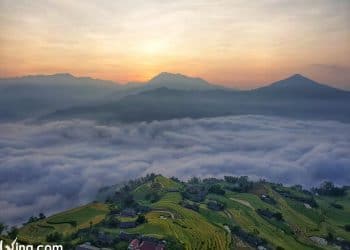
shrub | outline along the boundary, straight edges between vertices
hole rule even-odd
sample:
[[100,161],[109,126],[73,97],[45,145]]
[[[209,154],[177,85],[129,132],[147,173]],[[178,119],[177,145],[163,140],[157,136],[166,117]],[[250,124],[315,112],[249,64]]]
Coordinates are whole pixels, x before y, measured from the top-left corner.
[[142,224],[146,222],[146,219],[144,215],[138,215],[138,219],[137,217],[136,222],[138,224]]
[[18,227],[13,226],[8,233],[8,237],[11,239],[15,239],[17,236],[19,232],[17,228]]
[[49,242],[58,242],[62,240],[63,236],[62,234],[58,232],[53,232],[55,233],[51,233],[46,236],[46,241]]
[[225,193],[225,192],[221,187],[219,184],[214,184],[216,185],[212,185],[209,189],[208,192],[213,193],[220,195],[224,195]]
[[331,203],[330,205],[335,208],[339,209],[343,209],[343,206],[340,204],[335,203]]

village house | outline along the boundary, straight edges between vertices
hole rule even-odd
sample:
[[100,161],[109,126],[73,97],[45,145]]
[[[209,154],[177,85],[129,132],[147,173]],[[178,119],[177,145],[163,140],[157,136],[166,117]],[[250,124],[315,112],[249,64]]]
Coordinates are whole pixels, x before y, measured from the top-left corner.
[[128,250],[163,250],[165,249],[165,245],[162,243],[145,240],[133,239],[130,243],[128,247]]

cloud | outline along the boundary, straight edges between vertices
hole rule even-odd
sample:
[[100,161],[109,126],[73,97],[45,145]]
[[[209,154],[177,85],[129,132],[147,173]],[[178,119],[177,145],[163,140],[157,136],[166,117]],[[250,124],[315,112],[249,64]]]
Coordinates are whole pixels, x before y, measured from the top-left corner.
[[188,179],[193,176],[207,177],[212,176],[221,177],[225,175],[247,175],[253,178],[265,178],[272,181],[290,184],[300,184],[309,187],[319,184],[322,180],[330,180],[342,185],[350,183],[350,124],[331,121],[303,121],[261,116],[236,116],[204,119],[183,119],[146,123],[102,125],[91,121],[72,121],[52,122],[40,124],[14,123],[0,124],[0,219],[9,223],[17,223],[41,212],[49,214],[93,200],[99,187],[117,183],[124,180],[138,177],[151,172]]

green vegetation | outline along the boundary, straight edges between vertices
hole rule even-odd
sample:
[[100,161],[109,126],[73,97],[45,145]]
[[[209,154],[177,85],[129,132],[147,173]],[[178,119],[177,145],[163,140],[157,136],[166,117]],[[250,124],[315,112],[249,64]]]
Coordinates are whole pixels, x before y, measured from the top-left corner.
[[91,224],[94,225],[102,221],[105,217],[109,211],[107,204],[97,203],[92,203],[87,205],[69,210],[65,212],[61,213],[55,215],[32,223],[28,223],[23,226],[19,231],[18,238],[23,241],[32,243],[36,243],[47,242],[48,236],[57,233],[59,233],[65,236],[75,232],[80,229],[90,227]]
[[[117,190],[110,192],[105,202],[93,203],[51,216],[47,218],[43,216],[33,217],[19,230],[10,230],[10,237],[18,236],[19,241],[32,243],[59,242],[70,248],[87,241],[98,247],[109,247],[115,249],[126,249],[130,239],[135,238],[148,239],[165,244],[167,249],[253,249],[261,246],[270,249],[331,249],[336,247],[345,249],[350,246],[350,195],[347,187],[337,187],[328,183],[309,191],[303,190],[301,186],[288,187],[263,181],[253,182],[246,177],[237,177],[227,176],[223,179],[205,179],[193,178],[187,182],[182,182],[175,178],[168,178],[152,174],[139,179],[131,181]],[[320,245],[317,240],[326,240],[327,245]],[[131,235],[129,239],[121,236],[123,234]]]

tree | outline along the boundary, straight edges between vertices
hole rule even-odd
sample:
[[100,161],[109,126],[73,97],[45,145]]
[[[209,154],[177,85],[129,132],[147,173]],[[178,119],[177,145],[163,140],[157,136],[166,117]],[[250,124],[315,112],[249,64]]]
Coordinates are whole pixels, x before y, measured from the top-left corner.
[[17,236],[19,231],[18,230],[16,226],[12,226],[14,227],[11,227],[10,231],[8,233],[9,238],[11,239],[15,239]]
[[6,230],[7,226],[3,223],[0,222],[0,235]]
[[277,212],[273,214],[275,215],[274,216],[277,220],[282,221],[283,220],[283,216],[282,213],[278,212]]
[[46,218],[47,217],[43,214],[45,213],[40,213],[39,216],[40,221],[41,220]]
[[62,234],[58,232],[53,232],[55,233],[51,233],[47,235],[46,240],[48,242],[58,242],[62,240],[63,236]]
[[170,236],[165,239],[166,243],[166,249],[173,250],[182,250],[186,248],[175,238],[171,236]]
[[105,224],[109,227],[118,227],[118,226],[120,223],[120,221],[114,216],[110,216],[105,222]]
[[128,207],[133,205],[135,202],[134,198],[132,194],[127,194],[123,201],[124,205],[124,206]]
[[214,184],[216,185],[212,185],[209,189],[208,191],[211,193],[214,193],[219,195],[223,195],[225,194],[225,190],[223,190],[219,184]]
[[137,224],[142,224],[146,222],[147,221],[144,215],[138,215],[138,217],[136,221]]
[[236,183],[238,180],[238,178],[233,176],[224,176],[224,180],[227,182],[232,183]]
[[157,182],[153,182],[151,185],[152,190],[153,189],[160,190],[162,187],[161,183]]
[[197,177],[193,177],[187,182],[190,184],[199,184],[201,180]]
[[35,222],[39,219],[38,218],[34,216],[31,216],[25,224],[27,224]]
[[313,188],[312,190],[317,193],[321,195],[334,196],[342,196],[346,194],[346,188],[344,187],[336,187],[333,183],[329,181],[326,181],[322,183],[319,188]]
[[175,182],[180,183],[180,180],[176,177],[172,176],[174,177],[169,178]]

